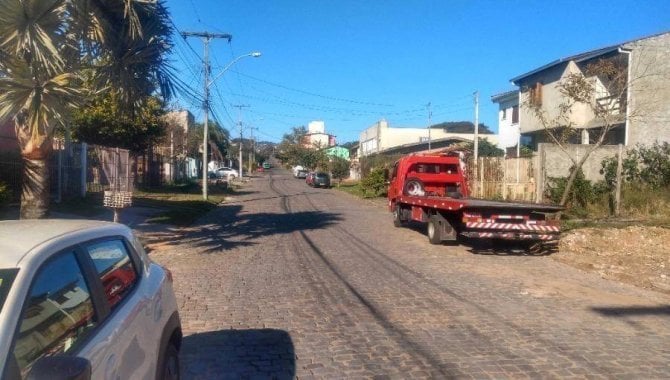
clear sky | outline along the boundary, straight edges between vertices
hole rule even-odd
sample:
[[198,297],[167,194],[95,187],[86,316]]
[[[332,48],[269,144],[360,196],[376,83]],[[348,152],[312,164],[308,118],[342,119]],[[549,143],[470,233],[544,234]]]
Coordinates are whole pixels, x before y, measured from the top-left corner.
[[[432,103],[433,124],[445,121],[474,120],[473,92],[480,91],[480,121],[497,130],[497,109],[490,99],[493,94],[513,89],[509,79],[559,58],[655,33],[670,31],[670,0],[495,1],[361,0],[166,0],[178,31],[203,31],[233,34],[232,42],[212,40],[210,52],[213,76],[236,57],[254,51],[263,52],[260,58],[243,58],[211,86],[211,99],[215,118],[235,135],[240,135],[235,123],[240,116],[245,124],[257,128],[258,139],[278,142],[291,127],[305,125],[312,120],[324,120],[327,133],[336,135],[339,143],[357,140],[360,132],[384,117],[393,127],[425,127],[428,123],[427,103]],[[201,95],[203,86],[202,43],[199,39],[174,36],[175,52],[172,63],[181,80]],[[200,122],[203,118],[200,101],[185,94],[176,99],[176,106],[190,109]],[[233,105],[248,105],[241,111]]]

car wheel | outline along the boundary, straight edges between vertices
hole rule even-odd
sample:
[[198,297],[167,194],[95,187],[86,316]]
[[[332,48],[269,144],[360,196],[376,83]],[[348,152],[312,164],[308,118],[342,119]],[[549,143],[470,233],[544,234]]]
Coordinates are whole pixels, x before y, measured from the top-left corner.
[[170,380],[176,380],[180,379],[179,352],[175,344],[170,342],[165,350],[164,359],[162,365],[161,375],[161,379]]
[[441,235],[442,227],[437,217],[435,216],[431,216],[427,228],[427,232],[430,244],[441,244],[442,242]]

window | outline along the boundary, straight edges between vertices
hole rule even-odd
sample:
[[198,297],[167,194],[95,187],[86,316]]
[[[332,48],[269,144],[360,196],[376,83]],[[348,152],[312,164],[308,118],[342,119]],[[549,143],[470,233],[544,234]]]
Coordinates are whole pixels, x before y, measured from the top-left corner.
[[512,124],[518,124],[519,122],[519,107],[518,105],[514,105],[512,109]]
[[0,269],[0,312],[4,304],[10,288],[15,278],[18,271],[17,269]]
[[501,120],[506,120],[507,109],[505,108],[501,110]]
[[73,252],[66,252],[47,262],[36,276],[31,287],[30,293],[24,305],[24,311],[19,323],[20,327],[13,351],[13,355],[23,375],[27,373],[33,363],[42,357],[69,352],[80,341],[86,337],[96,324],[95,314],[89,291],[82,272]]
[[535,105],[536,106],[541,106],[542,104],[542,83],[540,82],[536,82],[535,84],[531,86],[529,92],[530,100],[531,104]]
[[91,258],[100,277],[105,294],[112,310],[130,293],[137,281],[137,272],[131,260],[125,244],[120,240],[110,240],[86,246],[86,249]]

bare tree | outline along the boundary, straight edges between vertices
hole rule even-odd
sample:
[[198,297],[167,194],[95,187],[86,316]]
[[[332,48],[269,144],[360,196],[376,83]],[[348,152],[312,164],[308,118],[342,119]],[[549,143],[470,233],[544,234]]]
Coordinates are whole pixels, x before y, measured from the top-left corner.
[[[612,129],[624,123],[631,115],[626,115],[627,90],[630,84],[626,57],[622,55],[617,55],[613,57],[599,59],[587,65],[583,72],[571,73],[567,75],[556,85],[562,99],[555,109],[549,110],[540,103],[532,94],[523,104],[538,121],[543,128],[548,138],[571,160],[572,164],[564,191],[561,197],[560,204],[565,206],[578,173],[593,152],[600,148],[611,134]],[[578,105],[592,114],[595,127],[587,128],[583,125],[578,125],[572,115]],[[587,133],[589,142],[583,155],[578,156],[567,147],[583,133]]]

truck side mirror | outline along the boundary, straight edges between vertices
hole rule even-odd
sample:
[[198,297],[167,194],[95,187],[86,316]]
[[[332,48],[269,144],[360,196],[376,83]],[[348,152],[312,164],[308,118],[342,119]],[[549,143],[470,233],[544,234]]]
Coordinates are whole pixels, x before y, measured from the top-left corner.
[[26,380],[50,379],[53,380],[90,380],[92,373],[91,364],[89,360],[79,357],[60,355],[44,357],[36,361],[28,373]]

